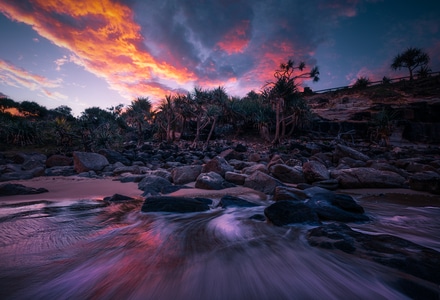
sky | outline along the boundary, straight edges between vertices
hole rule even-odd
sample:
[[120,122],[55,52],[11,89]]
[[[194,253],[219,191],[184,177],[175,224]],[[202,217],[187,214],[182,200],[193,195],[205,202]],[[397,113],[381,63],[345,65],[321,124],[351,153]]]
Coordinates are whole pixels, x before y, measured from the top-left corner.
[[440,71],[440,1],[426,0],[306,0],[82,0],[0,0],[0,93],[16,101],[34,101],[50,109],[65,105],[71,107],[73,115],[78,116],[87,108],[96,106],[105,109],[119,104],[128,105],[138,97],[148,97],[154,105],[167,95],[191,91],[196,87],[210,89],[222,86],[230,96],[244,97],[251,90],[259,92],[266,83],[273,80],[273,74],[280,64],[290,59],[297,63],[304,61],[308,70],[317,65],[320,71],[320,82],[305,81],[300,84],[315,91],[353,84],[359,77],[367,77],[372,81],[408,75],[406,70],[394,71],[389,67],[394,57],[409,47],[417,47],[428,53],[431,59],[429,66],[435,72]]

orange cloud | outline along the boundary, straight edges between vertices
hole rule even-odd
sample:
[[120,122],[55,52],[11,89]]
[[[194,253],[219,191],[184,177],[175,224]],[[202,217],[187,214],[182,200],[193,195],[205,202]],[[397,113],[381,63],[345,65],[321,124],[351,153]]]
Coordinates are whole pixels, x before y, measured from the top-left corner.
[[11,86],[18,87],[25,87],[31,90],[41,90],[49,88],[55,88],[59,87],[62,82],[62,79],[53,80],[49,80],[48,78],[38,75],[30,73],[9,63],[5,61],[0,59],[0,75],[1,81]]
[[222,41],[218,42],[217,45],[219,48],[230,54],[241,52],[244,52],[244,50],[247,46],[249,42],[248,36],[250,27],[250,23],[249,20],[243,20],[240,24],[231,30],[223,37]]
[[[0,10],[11,19],[31,25],[35,31],[58,46],[68,49],[74,53],[72,61],[82,65],[85,69],[106,80],[112,88],[127,98],[131,98],[142,95],[162,96],[169,91],[164,88],[153,88],[140,84],[141,80],[161,79],[170,80],[181,84],[195,79],[195,75],[191,72],[184,68],[176,68],[164,62],[157,61],[154,57],[147,52],[143,45],[143,39],[140,33],[140,26],[134,22],[133,13],[130,8],[118,2],[107,0],[98,1],[56,0],[36,0],[27,5],[21,5],[17,2],[7,2],[2,4]],[[32,4],[32,9],[27,8]]]

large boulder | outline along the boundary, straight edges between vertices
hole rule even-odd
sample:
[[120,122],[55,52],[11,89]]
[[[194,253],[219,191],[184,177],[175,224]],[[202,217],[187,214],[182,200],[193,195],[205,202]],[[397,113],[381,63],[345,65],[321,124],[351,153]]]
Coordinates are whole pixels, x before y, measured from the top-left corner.
[[220,200],[217,206],[218,207],[226,208],[231,207],[251,207],[260,206],[257,204],[249,201],[238,197],[229,195],[224,195]]
[[281,226],[291,224],[298,223],[315,224],[313,225],[319,224],[319,220],[317,214],[308,206],[301,202],[285,200],[281,200],[276,202],[265,208],[264,213],[268,220],[272,223],[277,226]]
[[205,164],[203,167],[201,172],[204,173],[214,172],[219,174],[223,177],[224,177],[226,172],[229,171],[233,171],[234,169],[223,157],[217,156],[216,156]]
[[338,194],[331,192],[324,193],[320,193],[316,194],[310,199],[305,203],[310,207],[316,212],[321,220],[329,221],[328,220],[344,222],[361,222],[370,220],[364,213],[364,209],[359,205],[356,202],[351,196],[342,194]]
[[299,166],[291,167],[287,165],[283,164],[275,164],[270,167],[270,173],[276,178],[283,182],[288,183],[304,183],[305,181],[304,174],[302,168]]
[[410,176],[409,179],[409,185],[411,189],[420,191],[424,191],[436,194],[440,194],[440,176],[438,173],[431,171],[425,171],[427,172],[422,172],[416,173]]
[[226,172],[225,175],[225,180],[227,180],[227,181],[237,185],[243,185],[248,175],[240,173],[232,172]]
[[138,184],[138,188],[143,191],[144,191],[143,196],[153,195],[157,195],[161,193],[163,189],[168,187],[172,185],[171,182],[164,178],[159,176],[153,175],[146,175]]
[[131,165],[131,161],[129,159],[119,152],[114,150],[108,149],[102,149],[98,151],[98,153],[106,157],[109,162],[109,163],[113,164],[117,162],[119,162],[127,166]]
[[340,188],[397,188],[405,186],[405,178],[398,174],[390,171],[383,171],[372,168],[355,168],[336,170],[331,171],[331,177],[338,180]]
[[305,162],[302,167],[303,174],[305,179],[308,183],[312,183],[317,181],[321,181],[330,179],[329,171],[327,169],[325,165],[320,162],[316,161],[308,161],[310,162]]
[[275,189],[274,193],[273,198],[274,201],[287,200],[302,201],[308,198],[306,194],[301,190],[293,187],[281,186],[277,186]]
[[215,190],[220,190],[226,188],[235,186],[235,185],[229,182],[225,181],[225,179],[219,174],[215,172],[211,172],[207,173],[201,173],[197,178],[195,183],[195,187],[200,189]]
[[187,166],[182,166],[172,169],[171,174],[172,180],[174,184],[186,184],[195,181],[202,171],[202,166],[200,165],[185,165]]
[[91,171],[101,171],[105,167],[109,165],[109,163],[106,157],[102,155],[97,153],[84,152],[75,151],[73,154],[74,164],[74,168],[77,173],[81,173]]
[[21,184],[17,184],[8,183],[0,185],[0,196],[8,196],[19,195],[38,194],[48,192],[48,190],[44,188],[38,188],[28,187]]
[[264,164],[258,163],[242,169],[242,173],[248,175],[250,175],[257,171],[259,171],[268,174],[269,172],[267,166]]
[[245,182],[243,186],[251,188],[255,190],[260,191],[266,194],[274,194],[275,189],[277,186],[281,186],[283,185],[280,181],[269,175],[260,171],[256,171],[253,173],[245,179]]
[[204,211],[209,210],[209,206],[212,201],[208,199],[196,198],[181,197],[161,196],[153,196],[145,199],[141,209],[142,212],[160,212],[183,213],[200,212]]
[[[371,235],[352,230],[348,225],[341,223],[331,223],[308,230],[307,237],[308,242],[311,246],[323,248],[329,250],[339,250],[356,256],[360,258],[368,260],[393,268],[397,269],[403,272],[431,282],[436,284],[440,284],[440,277],[438,276],[440,268],[440,253],[434,250],[416,244],[407,240],[387,234]],[[435,295],[432,299],[436,299]]]

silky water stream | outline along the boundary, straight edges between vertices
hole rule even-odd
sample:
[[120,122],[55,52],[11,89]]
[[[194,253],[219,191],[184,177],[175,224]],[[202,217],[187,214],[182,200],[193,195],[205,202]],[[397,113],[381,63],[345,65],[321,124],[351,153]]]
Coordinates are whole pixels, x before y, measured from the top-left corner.
[[[248,208],[213,209],[207,212],[186,214],[144,213],[140,212],[141,202],[107,204],[103,201],[83,200],[59,202],[42,201],[0,205],[0,299],[410,299],[399,282],[410,282],[419,280],[397,270],[343,252],[311,247],[304,236],[311,226],[305,225],[278,227],[250,217],[263,214],[264,206]],[[413,206],[403,203],[383,200],[359,199],[372,221],[364,224],[348,224],[355,230],[372,234],[385,233],[401,237],[440,252],[440,203]],[[421,282],[433,290],[437,288],[430,282]]]

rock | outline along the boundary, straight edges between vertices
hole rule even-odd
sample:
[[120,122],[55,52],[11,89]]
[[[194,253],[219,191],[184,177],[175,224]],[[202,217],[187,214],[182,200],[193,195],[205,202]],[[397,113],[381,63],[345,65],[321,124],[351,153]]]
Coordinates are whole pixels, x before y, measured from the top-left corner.
[[102,155],[97,153],[81,152],[75,151],[77,152],[73,152],[74,166],[75,171],[78,173],[87,172],[92,170],[95,171],[101,171],[105,166],[109,165],[109,163],[106,157]]
[[245,181],[245,180],[248,176],[249,175],[233,172],[226,172],[225,175],[225,180],[234,184],[239,185],[243,185]]
[[305,182],[305,180],[303,172],[301,167],[291,167],[284,164],[275,164],[270,167],[270,173],[276,178],[283,182],[288,183],[301,183]]
[[234,167],[234,169],[238,170],[242,170],[247,167],[249,167],[256,164],[255,162],[248,162],[240,160],[234,159],[232,159],[228,161],[230,165]]
[[275,165],[279,164],[284,165],[285,163],[281,156],[277,154],[273,156],[267,165],[267,169],[270,170],[271,170],[272,166]]
[[356,256],[360,258],[369,260],[401,271],[436,284],[440,284],[440,278],[437,271],[440,270],[440,253],[434,250],[416,244],[401,238],[386,234],[370,235],[355,231],[345,224],[333,223],[314,228],[308,231],[307,236],[308,243],[312,246],[328,249],[337,249]]
[[265,208],[264,213],[268,220],[272,223],[277,226],[282,226],[290,224],[298,223],[315,224],[313,225],[319,224],[319,220],[317,214],[308,206],[301,202],[291,201],[285,200],[281,200],[276,202]]
[[242,173],[248,175],[250,175],[257,171],[262,172],[268,174],[269,172],[266,166],[266,165],[259,163],[242,169]]
[[343,157],[339,159],[339,163],[337,168],[340,169],[351,168],[366,167],[367,165],[367,163],[365,161],[357,160],[354,159],[349,157]]
[[119,162],[125,165],[125,166],[129,166],[131,165],[131,161],[129,159],[119,152],[114,150],[108,149],[102,149],[98,151],[98,154],[105,156],[110,164],[115,164],[113,163]]
[[175,184],[186,184],[195,181],[202,171],[202,166],[200,165],[188,165],[186,166],[182,166],[174,168],[171,172],[172,182]]
[[138,183],[142,181],[147,175],[144,174],[140,175],[133,175],[130,173],[123,173],[118,179],[119,181],[123,183],[132,182]]
[[305,204],[316,212],[321,220],[329,221],[328,220],[344,222],[361,222],[369,220],[368,216],[365,215],[362,207],[356,203],[352,197],[348,195],[337,194],[330,192],[325,193],[320,193],[316,194],[310,199]]
[[109,202],[119,202],[132,201],[137,199],[131,197],[119,194],[115,193],[117,194],[115,194],[111,196],[106,197],[102,200]]
[[218,207],[226,208],[231,207],[252,207],[259,206],[258,204],[251,202],[241,198],[229,195],[224,195],[220,200],[217,206]]
[[259,162],[261,161],[261,157],[259,153],[251,153],[249,156],[248,160],[250,161],[248,162]]
[[76,171],[75,171],[73,166],[53,166],[55,167],[47,168],[45,170],[45,175],[48,176],[71,176],[76,174]]
[[233,171],[233,167],[230,165],[228,163],[225,159],[219,156],[216,156],[205,164],[202,169],[202,173],[206,173],[213,172],[217,173],[224,177],[226,172],[229,171]]
[[398,174],[390,171],[383,171],[371,168],[352,168],[348,169],[335,170],[331,171],[331,177],[338,180],[340,187],[349,189],[352,188],[394,188],[405,187],[405,178]]
[[277,186],[275,189],[273,197],[274,202],[275,201],[286,200],[303,201],[303,200],[307,199],[307,196],[303,191],[296,188],[283,186]]
[[248,149],[246,148],[248,147],[240,143],[239,143],[235,146],[234,150],[237,152],[241,152],[242,153],[247,151]]
[[438,173],[431,171],[425,171],[427,172],[422,172],[416,173],[410,176],[409,179],[409,185],[411,189],[420,191],[424,191],[429,192],[435,194],[440,194],[440,176]]
[[235,186],[235,185],[226,181],[225,180],[221,175],[215,172],[210,172],[208,173],[201,173],[197,178],[195,184],[195,188],[205,189],[210,190],[220,190],[226,188]]
[[144,191],[143,196],[152,195],[158,195],[162,190],[164,188],[172,185],[171,182],[159,176],[153,175],[146,175],[138,184],[138,188],[143,191]]
[[135,165],[133,166],[124,166],[115,168],[112,172],[113,176],[117,176],[124,173],[138,174],[142,173],[140,171],[140,167]]
[[327,169],[325,165],[317,161],[311,161],[304,163],[302,169],[304,176],[305,180],[309,183],[313,183],[313,182],[326,180],[330,179],[329,171]]
[[245,182],[243,186],[251,188],[255,190],[260,191],[266,194],[274,194],[274,191],[277,186],[282,186],[283,184],[281,182],[267,174],[260,171],[256,171],[253,173],[245,179]]
[[342,158],[345,157],[349,157],[355,160],[365,161],[365,162],[369,160],[370,158],[366,155],[354,149],[344,145],[338,144],[335,149],[334,156],[334,160],[337,161]]
[[31,171],[20,171],[18,172],[11,172],[5,173],[0,175],[0,182],[15,180],[22,180],[31,179],[34,177]]
[[0,185],[0,196],[8,196],[19,195],[38,194],[48,192],[48,190],[44,188],[38,188],[28,187],[21,184],[15,184],[8,183]]
[[54,154],[56,155],[52,155],[46,159],[46,166],[47,168],[67,166],[71,166],[73,163],[73,159],[72,157],[68,157],[64,155]]
[[326,180],[314,182],[313,183],[312,185],[315,186],[327,189],[327,190],[331,190],[333,191],[338,189],[339,188],[339,184],[338,180],[334,179],[329,179],[327,180]]
[[197,198],[178,197],[164,196],[155,196],[151,197],[148,197],[144,202],[141,209],[142,212],[166,212],[183,213],[200,212],[209,210],[209,205],[208,201]]

